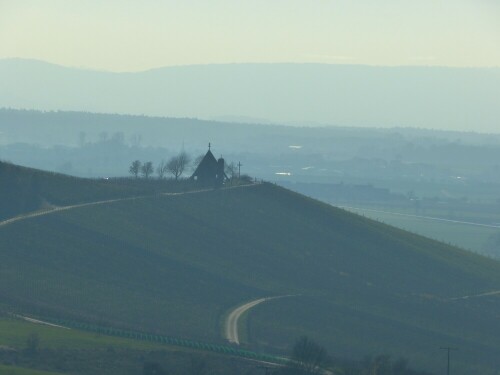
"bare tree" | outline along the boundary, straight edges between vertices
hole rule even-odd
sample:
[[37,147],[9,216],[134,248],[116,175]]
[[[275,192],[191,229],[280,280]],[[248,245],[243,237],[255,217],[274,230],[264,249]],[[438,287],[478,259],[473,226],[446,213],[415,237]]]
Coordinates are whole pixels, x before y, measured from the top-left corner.
[[291,355],[291,359],[288,373],[296,375],[318,375],[323,373],[325,369],[330,363],[329,356],[324,348],[307,337],[304,336],[298,339],[293,347]]
[[177,155],[173,157],[168,161],[167,166],[167,170],[174,176],[175,180],[179,180],[177,179],[182,175],[184,171],[189,165],[190,161],[191,161],[189,156],[186,152],[182,151]]
[[142,163],[138,160],[136,160],[132,162],[129,168],[129,173],[133,175],[136,178],[138,178],[139,172],[140,174]]
[[167,164],[163,159],[159,164],[156,169],[159,179],[164,179],[168,171],[167,166]]
[[226,164],[225,172],[228,177],[232,180],[236,178],[238,175],[238,168],[234,162],[230,162],[232,163]]
[[150,161],[144,163],[141,168],[141,173],[144,178],[148,179],[150,175],[154,172],[153,163]]

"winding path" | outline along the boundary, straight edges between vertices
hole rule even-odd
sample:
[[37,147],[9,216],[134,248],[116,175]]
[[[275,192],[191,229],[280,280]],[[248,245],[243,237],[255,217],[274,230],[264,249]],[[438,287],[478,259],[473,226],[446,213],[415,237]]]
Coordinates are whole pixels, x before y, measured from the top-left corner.
[[224,335],[227,340],[231,343],[238,345],[240,345],[238,330],[238,322],[242,315],[254,307],[264,302],[275,299],[287,297],[291,297],[289,295],[288,296],[284,296],[268,297],[255,300],[244,304],[237,307],[233,310],[230,313],[227,317],[224,326]]
[[473,295],[469,295],[460,297],[451,298],[449,299],[453,301],[456,300],[464,300],[472,298],[485,297],[497,295],[500,295],[500,290],[496,290],[498,291],[493,291],[477,294]]
[[[123,198],[106,200],[59,207],[36,211],[14,217],[0,222],[0,227],[5,226],[12,224],[16,222],[22,221],[33,218],[59,212],[83,207],[100,205],[114,203],[114,202],[129,201],[140,199],[148,198],[156,196],[172,196],[192,194],[200,193],[205,192],[212,191],[215,189],[203,189],[199,190],[196,190],[184,192],[168,193],[163,193],[152,195],[138,196]],[[248,185],[241,185],[223,188],[225,190],[255,186],[257,184],[250,184]]]

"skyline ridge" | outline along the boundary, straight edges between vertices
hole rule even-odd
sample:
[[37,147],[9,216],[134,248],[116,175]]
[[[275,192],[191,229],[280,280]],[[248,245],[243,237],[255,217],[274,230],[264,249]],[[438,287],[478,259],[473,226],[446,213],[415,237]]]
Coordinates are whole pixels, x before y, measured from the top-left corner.
[[304,64],[226,64],[168,67],[132,73],[118,73],[66,67],[36,60],[0,60],[0,79],[4,89],[0,92],[0,107],[48,110],[79,111],[206,119],[233,119],[251,118],[273,123],[309,125],[314,124],[327,124],[351,127],[405,127],[497,133],[500,114],[498,99],[500,95],[500,69],[428,67],[376,67],[360,65]]
[[246,62],[217,62],[168,65],[163,65],[137,70],[109,70],[101,68],[91,67],[86,66],[68,65],[61,63],[36,58],[14,57],[2,57],[0,62],[7,61],[33,62],[56,66],[63,68],[96,72],[121,74],[134,73],[144,73],[152,71],[173,68],[195,67],[216,66],[254,65],[295,65],[299,66],[303,65],[314,66],[337,66],[377,68],[397,69],[402,68],[440,69],[461,70],[500,70],[500,65],[484,66],[464,66],[421,64],[389,65],[358,63],[346,63],[340,62],[336,63],[320,62],[310,62],[306,61],[302,62],[287,61],[277,62],[254,62],[250,61]]

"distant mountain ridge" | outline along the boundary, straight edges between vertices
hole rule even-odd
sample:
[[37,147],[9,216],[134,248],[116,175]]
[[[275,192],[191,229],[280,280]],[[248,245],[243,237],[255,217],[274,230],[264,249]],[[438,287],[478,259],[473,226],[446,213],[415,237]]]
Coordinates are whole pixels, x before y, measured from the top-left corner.
[[263,121],[312,125],[317,123],[348,126],[365,126],[388,127],[400,126],[492,132],[499,132],[498,120],[500,116],[500,68],[394,67],[381,67],[346,65],[306,64],[240,64],[185,66],[160,68],[136,73],[115,73],[69,68],[33,60],[7,59],[0,61],[0,107],[52,110],[78,110],[111,113],[143,114],[158,116],[210,118],[255,118]]

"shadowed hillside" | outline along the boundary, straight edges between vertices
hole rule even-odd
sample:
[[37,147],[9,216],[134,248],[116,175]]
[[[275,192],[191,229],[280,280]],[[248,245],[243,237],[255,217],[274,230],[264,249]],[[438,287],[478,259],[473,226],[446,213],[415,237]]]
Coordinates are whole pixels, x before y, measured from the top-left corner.
[[500,328],[498,324],[499,298],[495,296],[451,300],[456,297],[500,290],[500,263],[342,211],[270,184],[174,196],[154,197],[79,208],[14,223],[0,228],[0,299],[4,309],[22,313],[100,323],[178,336],[220,341],[222,316],[233,306],[258,297],[291,294],[296,296],[272,301],[257,307],[248,320],[250,344],[271,350],[281,350],[299,334],[314,336],[338,355],[356,358],[381,353],[407,357],[418,366],[438,370],[442,361],[439,345],[459,346],[462,373],[480,368],[483,374],[499,366]]
[[85,179],[23,167],[0,161],[0,221],[9,218],[25,213],[57,206],[64,206],[96,201],[154,194],[155,192],[180,191],[191,188],[188,182],[179,182],[123,178],[107,179]]

